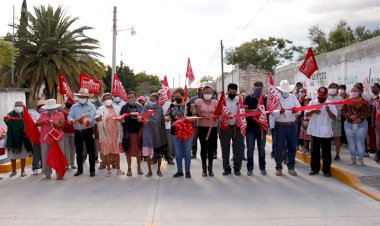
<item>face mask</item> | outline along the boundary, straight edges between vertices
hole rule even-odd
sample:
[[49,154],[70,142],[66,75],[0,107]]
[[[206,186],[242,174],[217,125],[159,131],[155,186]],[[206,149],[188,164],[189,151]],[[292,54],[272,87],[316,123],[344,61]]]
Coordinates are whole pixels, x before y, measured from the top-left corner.
[[110,99],[106,99],[108,100],[104,101],[104,104],[107,106],[111,106],[112,104],[112,100]]
[[236,94],[228,94],[228,96],[232,101],[236,96]]
[[47,110],[47,112],[51,115],[55,113],[56,111],[56,109],[52,109],[54,110]]
[[306,96],[306,94],[302,92],[300,92],[299,95],[300,98],[302,98]]
[[375,88],[374,88],[370,90],[372,91],[372,93],[376,95],[379,94],[379,89]]
[[114,102],[119,103],[121,101],[120,97],[115,97],[114,100]]
[[317,98],[320,103],[324,103],[325,102],[327,98],[325,97],[319,97]]
[[203,97],[205,100],[210,100],[212,98],[212,94],[204,94]]
[[289,93],[285,92],[283,92],[281,93],[282,97],[287,98],[289,95]]
[[87,103],[87,99],[83,98],[79,98],[79,103],[82,104],[86,104]]
[[355,98],[359,97],[359,93],[357,92],[351,92],[350,97],[351,98]]
[[15,112],[19,114],[23,112],[23,107],[15,106],[17,107],[14,107]]
[[176,103],[178,104],[182,103],[182,98],[180,97],[176,97],[178,98],[175,98]]
[[345,90],[343,89],[339,89],[339,94],[344,94],[345,92]]
[[69,109],[73,106],[72,105],[71,103],[65,103],[65,107]]
[[261,90],[255,90],[254,93],[255,97],[259,97],[261,94]]
[[149,101],[148,104],[150,107],[155,107],[156,106],[156,102]]
[[328,94],[331,95],[335,95],[337,93],[337,89],[333,88],[329,89],[328,90]]

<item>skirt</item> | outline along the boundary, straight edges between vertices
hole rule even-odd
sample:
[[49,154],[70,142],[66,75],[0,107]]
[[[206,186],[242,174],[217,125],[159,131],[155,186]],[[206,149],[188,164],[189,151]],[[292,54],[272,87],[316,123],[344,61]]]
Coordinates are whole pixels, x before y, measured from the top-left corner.
[[12,160],[21,159],[25,159],[29,157],[29,153],[27,151],[24,146],[23,146],[21,151],[16,152],[10,151],[12,150],[8,150],[8,158]]
[[341,127],[341,120],[338,119],[332,122],[332,127],[333,135],[334,137],[338,137],[342,136]]
[[136,157],[141,157],[142,153],[141,145],[141,141],[139,138],[139,137],[138,133],[130,133],[128,139],[128,149],[126,153],[127,156]]
[[299,139],[301,139],[307,141],[311,141],[311,135],[309,135],[306,133],[307,129],[304,129],[303,126],[301,126],[299,135]]

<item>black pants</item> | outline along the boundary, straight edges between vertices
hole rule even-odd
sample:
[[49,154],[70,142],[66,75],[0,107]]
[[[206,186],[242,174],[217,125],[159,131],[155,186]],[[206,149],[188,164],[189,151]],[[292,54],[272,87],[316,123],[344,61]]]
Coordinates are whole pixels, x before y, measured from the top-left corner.
[[89,129],[79,130],[75,130],[74,137],[75,146],[76,152],[76,157],[78,169],[79,172],[83,172],[83,142],[85,143],[87,151],[88,156],[89,154],[90,172],[95,172],[95,158],[94,143],[93,132],[93,128],[87,128]]
[[206,141],[206,139],[209,129],[209,127],[203,127],[199,126],[198,129],[198,136],[200,141],[201,147],[201,154],[202,164],[203,166],[207,165],[207,158],[208,160],[208,165],[212,166],[213,162],[213,158],[216,150],[217,148],[217,128],[215,127],[212,128],[210,134],[208,141]]
[[323,170],[322,168],[323,173],[330,173],[330,169],[332,160],[331,153],[331,138],[321,138],[312,136],[312,140],[311,161],[311,169],[315,172],[319,172],[320,168],[320,150],[322,146],[322,150]]

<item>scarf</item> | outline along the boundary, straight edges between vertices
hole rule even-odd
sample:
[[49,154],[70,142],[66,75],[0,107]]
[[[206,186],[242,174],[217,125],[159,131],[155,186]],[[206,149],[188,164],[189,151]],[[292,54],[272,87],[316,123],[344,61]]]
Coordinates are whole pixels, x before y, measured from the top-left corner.
[[[7,134],[6,147],[13,152],[19,153],[22,150],[23,144],[28,151],[32,151],[32,149],[31,144],[29,140],[26,136],[25,132],[23,116],[25,115],[22,112],[21,117],[22,120],[17,120],[9,119],[7,123],[6,123],[8,127]],[[17,117],[20,118],[20,117],[14,110],[9,113],[9,116],[13,117]]]

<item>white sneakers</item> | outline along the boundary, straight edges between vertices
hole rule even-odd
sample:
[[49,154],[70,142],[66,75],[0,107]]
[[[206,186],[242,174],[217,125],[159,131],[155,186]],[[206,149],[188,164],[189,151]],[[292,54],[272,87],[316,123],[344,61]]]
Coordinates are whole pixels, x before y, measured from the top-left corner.
[[38,175],[39,174],[39,170],[38,169],[34,169],[36,170],[33,170],[33,175]]

